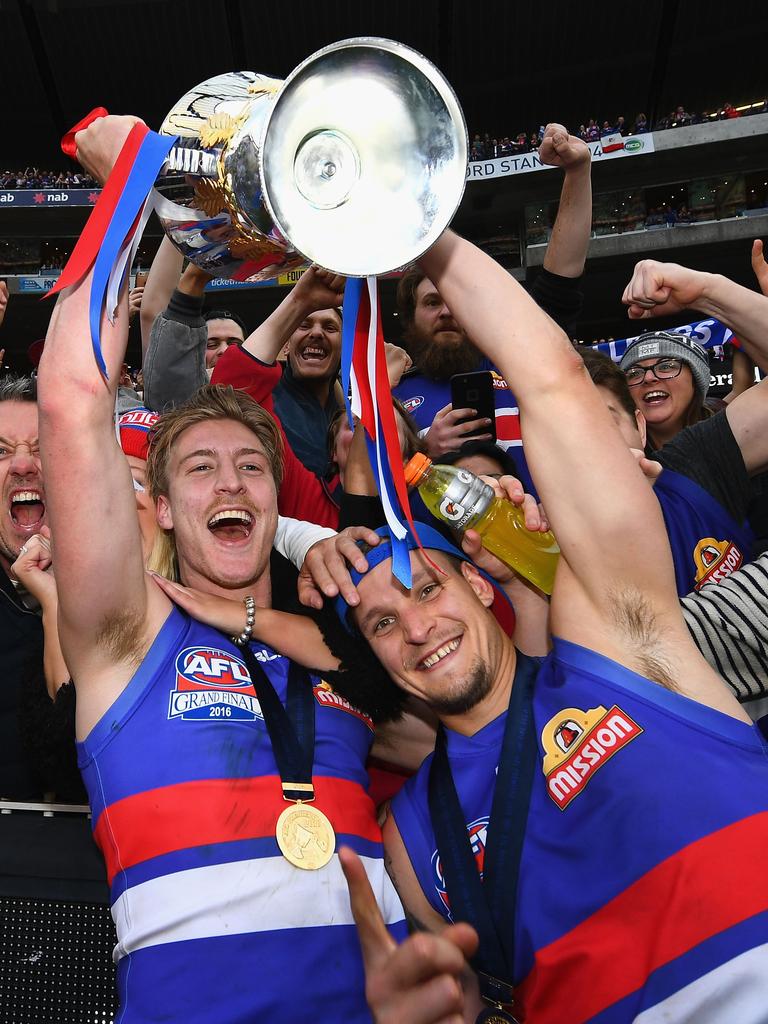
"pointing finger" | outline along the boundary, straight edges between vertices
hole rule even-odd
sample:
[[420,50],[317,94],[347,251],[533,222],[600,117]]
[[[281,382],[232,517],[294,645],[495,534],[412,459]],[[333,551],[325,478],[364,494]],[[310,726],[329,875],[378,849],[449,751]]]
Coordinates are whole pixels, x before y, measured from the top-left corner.
[[397,944],[388,931],[361,860],[356,853],[347,847],[341,847],[338,854],[348,887],[351,909],[358,931],[366,972],[374,970],[385,962],[396,948]]

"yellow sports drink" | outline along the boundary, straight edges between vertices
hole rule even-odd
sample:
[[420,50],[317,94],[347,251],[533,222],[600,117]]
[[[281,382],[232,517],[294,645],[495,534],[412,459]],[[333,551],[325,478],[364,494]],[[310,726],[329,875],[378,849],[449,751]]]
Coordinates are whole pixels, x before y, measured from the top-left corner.
[[435,465],[426,455],[416,454],[405,467],[405,476],[408,486],[416,486],[424,503],[434,516],[449,524],[461,533],[471,528],[481,535],[484,546],[502,561],[545,593],[551,594],[559,555],[559,548],[552,533],[532,532],[525,527],[523,510],[507,500],[497,498],[492,487],[467,470],[447,465]]

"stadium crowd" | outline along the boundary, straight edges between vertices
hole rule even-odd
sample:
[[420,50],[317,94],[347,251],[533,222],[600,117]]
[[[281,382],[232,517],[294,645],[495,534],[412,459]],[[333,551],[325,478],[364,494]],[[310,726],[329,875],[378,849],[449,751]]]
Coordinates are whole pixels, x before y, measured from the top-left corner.
[[[652,127],[644,112],[639,112],[632,123],[627,122],[622,114],[613,119],[601,121],[592,119],[579,125],[573,133],[586,142],[597,142],[600,138],[617,135],[624,137],[644,134],[653,130],[657,131],[741,117],[742,111],[734,107],[729,101],[717,110],[709,113],[688,113],[681,104],[667,114],[660,117]],[[489,133],[474,133],[471,140],[470,159],[475,161],[522,154],[537,151],[543,137],[544,125],[530,132],[522,131],[513,136],[492,137]],[[744,112],[748,115],[767,112],[768,101],[749,105]]]
[[[264,1020],[420,1022],[487,1020],[757,1023],[765,1020],[766,887],[759,868],[768,837],[768,750],[760,723],[768,712],[768,401],[752,367],[768,368],[768,267],[759,242],[751,254],[760,292],[676,263],[641,260],[622,295],[635,338],[618,361],[568,340],[577,333],[592,212],[590,151],[583,138],[551,123],[535,138],[540,159],[562,170],[561,201],[541,272],[527,290],[471,243],[448,231],[397,284],[402,337],[385,348],[403,462],[412,469],[428,460],[480,476],[505,517],[515,507],[529,533],[554,534],[560,547],[554,589],[546,593],[483,545],[485,521],[457,532],[464,510],[456,493],[432,516],[424,490],[410,492],[422,547],[408,534],[412,587],[400,585],[362,424],[348,419],[339,378],[345,280],[311,266],[262,323],[249,324],[203,291],[210,277],[163,239],[145,283],[122,295],[115,320],[102,319],[103,375],[91,347],[87,277],[60,293],[45,340],[30,353],[36,373],[0,378],[0,483],[7,511],[0,520],[0,797],[89,803],[112,903],[121,1023]],[[710,402],[708,353],[689,337],[663,329],[668,319],[688,309],[719,318],[740,339],[739,364],[726,402]],[[77,134],[78,157],[90,181],[105,182],[134,121],[106,116]],[[483,372],[492,405],[454,406],[451,379]],[[0,816],[0,849],[28,847],[33,831],[23,815]],[[142,339],[141,378],[130,378],[124,361],[130,315],[138,317]],[[0,282],[0,344],[9,291]]]
[[90,176],[79,171],[64,170],[52,171],[29,166],[22,170],[7,170],[0,171],[0,189],[4,190],[25,189],[69,189],[92,188],[98,187],[98,183]]

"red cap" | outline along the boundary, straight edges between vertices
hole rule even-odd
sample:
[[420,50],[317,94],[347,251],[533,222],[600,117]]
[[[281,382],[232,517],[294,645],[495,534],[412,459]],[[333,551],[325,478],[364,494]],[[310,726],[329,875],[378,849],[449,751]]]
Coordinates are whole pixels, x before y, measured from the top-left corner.
[[118,420],[118,424],[121,446],[125,454],[146,460],[148,456],[150,431],[159,419],[159,415],[144,407],[137,407],[122,414]]

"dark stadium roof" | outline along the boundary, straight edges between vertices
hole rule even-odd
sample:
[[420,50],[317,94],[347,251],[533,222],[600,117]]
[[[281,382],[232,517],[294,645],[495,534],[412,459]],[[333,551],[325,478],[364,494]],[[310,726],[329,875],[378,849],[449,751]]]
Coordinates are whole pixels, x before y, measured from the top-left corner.
[[293,0],[284,4],[259,0],[0,0],[0,81],[4,106],[0,150],[0,166],[16,167],[28,164],[64,166],[57,142],[64,131],[95,105],[140,115],[155,128],[175,100],[194,84],[218,72],[242,68],[284,76],[309,53],[330,42],[354,35],[384,35],[410,44],[438,63],[457,90],[471,131],[510,134],[556,118],[573,127],[590,117],[611,119],[621,113],[630,122],[641,109],[652,119],[682,103],[689,110],[709,110],[728,100],[735,104],[761,98],[765,85],[765,4],[752,0],[730,7],[717,0],[646,0],[642,3],[611,0],[555,0]]

